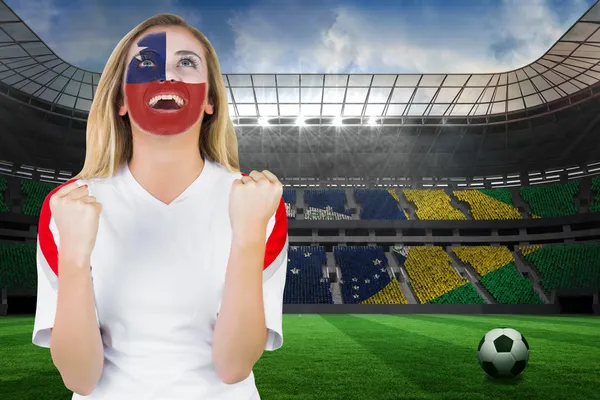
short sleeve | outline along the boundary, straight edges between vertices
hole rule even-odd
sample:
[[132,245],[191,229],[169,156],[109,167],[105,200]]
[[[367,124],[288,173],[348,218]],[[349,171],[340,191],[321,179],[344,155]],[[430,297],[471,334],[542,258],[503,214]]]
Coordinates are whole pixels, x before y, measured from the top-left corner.
[[49,202],[51,197],[59,188],[72,182],[71,180],[56,188],[50,192],[44,201],[40,213],[38,229],[36,256],[36,262],[38,283],[37,292],[36,308],[32,341],[37,346],[49,348],[50,344],[51,330],[54,325],[54,321],[56,313],[58,290],[58,252],[60,239],[57,227],[51,213]]
[[287,216],[283,198],[275,214],[271,219],[267,227],[267,238],[263,276],[263,299],[265,311],[265,318],[268,335],[265,350],[272,351],[281,347],[283,343],[282,319],[283,297],[287,273],[288,229]]

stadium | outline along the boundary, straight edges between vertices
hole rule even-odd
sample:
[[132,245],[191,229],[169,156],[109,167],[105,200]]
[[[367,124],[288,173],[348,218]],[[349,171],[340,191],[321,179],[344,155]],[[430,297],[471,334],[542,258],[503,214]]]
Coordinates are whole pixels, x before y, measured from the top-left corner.
[[[224,74],[230,114],[237,133],[242,171],[269,169],[282,180],[289,225],[288,271],[284,297],[285,346],[279,351],[265,354],[255,368],[257,384],[264,399],[486,399],[490,398],[599,399],[600,298],[600,3],[595,3],[538,60],[514,70],[487,74],[259,74]],[[47,352],[30,345],[36,299],[36,237],[41,205],[50,191],[80,172],[86,152],[86,119],[101,75],[64,62],[13,10],[0,0],[0,316],[0,397],[9,399],[70,398]],[[477,345],[486,331],[503,325],[519,330],[531,344],[531,359],[525,372],[516,380],[500,383],[487,379],[477,362]]]

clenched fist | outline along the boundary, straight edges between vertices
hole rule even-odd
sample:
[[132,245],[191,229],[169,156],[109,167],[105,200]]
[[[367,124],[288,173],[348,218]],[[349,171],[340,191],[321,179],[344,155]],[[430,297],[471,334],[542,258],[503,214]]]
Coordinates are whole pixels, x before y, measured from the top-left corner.
[[283,189],[282,185],[274,174],[267,170],[261,172],[252,171],[249,175],[235,180],[232,185],[230,197],[229,212],[233,234],[234,238],[245,238],[252,237],[258,233],[266,233],[266,228],[269,220],[275,213],[281,200]]
[[95,197],[89,195],[87,185],[79,186],[75,182],[66,185],[53,194],[49,202],[52,215],[59,231],[60,243],[60,252],[66,252],[69,256],[81,259],[85,259],[90,256],[95,245],[98,230],[99,218],[102,208],[101,204],[97,202]]

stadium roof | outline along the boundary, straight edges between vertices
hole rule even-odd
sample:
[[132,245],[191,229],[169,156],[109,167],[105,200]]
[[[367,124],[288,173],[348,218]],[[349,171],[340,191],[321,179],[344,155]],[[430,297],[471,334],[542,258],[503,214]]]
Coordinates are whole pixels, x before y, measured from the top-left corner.
[[[478,117],[513,113],[539,107],[596,84],[600,79],[600,3],[596,3],[537,61],[518,69],[502,73],[474,74],[223,74],[228,93],[231,117],[237,122],[244,125],[270,122],[278,125],[293,121],[299,117],[306,118],[308,124],[329,124],[337,117],[351,120],[353,124],[372,123],[391,124],[405,117],[429,117],[452,118]],[[0,0],[0,81],[39,99],[79,112],[88,112],[101,74],[77,68],[61,59],[7,6]]]

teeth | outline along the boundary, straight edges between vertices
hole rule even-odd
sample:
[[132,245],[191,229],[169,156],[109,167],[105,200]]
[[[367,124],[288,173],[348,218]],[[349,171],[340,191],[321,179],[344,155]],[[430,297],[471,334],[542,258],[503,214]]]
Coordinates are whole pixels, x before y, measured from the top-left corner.
[[148,103],[150,107],[152,107],[160,100],[173,100],[177,103],[179,107],[183,107],[184,103],[184,100],[180,97],[176,95],[167,94],[165,95],[157,95],[150,99]]

